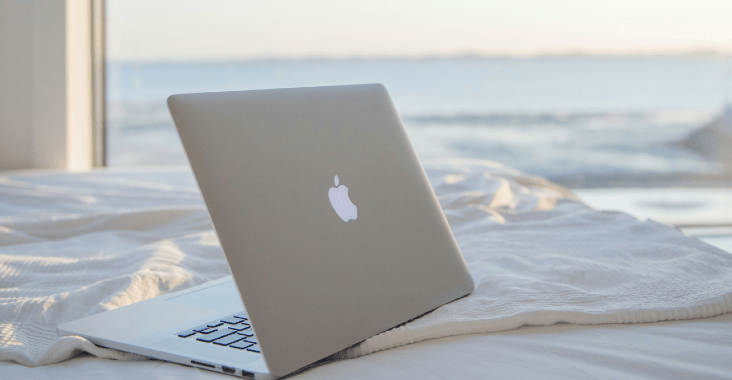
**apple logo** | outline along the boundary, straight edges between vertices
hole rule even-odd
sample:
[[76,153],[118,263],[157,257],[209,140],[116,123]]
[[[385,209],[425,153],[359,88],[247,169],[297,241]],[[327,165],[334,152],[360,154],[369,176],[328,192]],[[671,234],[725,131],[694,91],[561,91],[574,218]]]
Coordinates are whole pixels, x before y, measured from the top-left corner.
[[348,194],[348,188],[344,185],[339,186],[339,179],[336,174],[334,180],[336,187],[331,187],[328,192],[329,199],[333,208],[339,217],[345,222],[348,222],[350,219],[357,220],[357,208],[351,201]]

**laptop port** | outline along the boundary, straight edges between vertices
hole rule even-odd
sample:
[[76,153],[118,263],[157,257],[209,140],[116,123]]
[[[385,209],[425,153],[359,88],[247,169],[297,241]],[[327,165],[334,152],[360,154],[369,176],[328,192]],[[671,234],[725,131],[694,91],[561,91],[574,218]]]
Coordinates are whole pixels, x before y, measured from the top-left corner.
[[230,367],[222,366],[222,370],[223,372],[232,374],[235,373],[235,369]]
[[197,365],[206,367],[211,368],[215,368],[215,365],[207,363],[197,361],[193,360],[191,360],[191,363]]
[[253,379],[255,378],[254,373],[248,371],[242,370],[242,374],[241,372],[242,377]]

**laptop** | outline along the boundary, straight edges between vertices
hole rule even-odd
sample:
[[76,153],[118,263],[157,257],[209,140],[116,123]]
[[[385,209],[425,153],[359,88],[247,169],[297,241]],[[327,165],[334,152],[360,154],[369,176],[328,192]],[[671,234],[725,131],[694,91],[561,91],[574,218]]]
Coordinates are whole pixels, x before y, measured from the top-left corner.
[[96,344],[167,361],[248,378],[275,378],[287,375],[471,293],[475,286],[445,217],[385,87],[377,84],[174,95],[167,102],[233,275],[209,283],[90,316],[58,326],[59,335],[80,335]]

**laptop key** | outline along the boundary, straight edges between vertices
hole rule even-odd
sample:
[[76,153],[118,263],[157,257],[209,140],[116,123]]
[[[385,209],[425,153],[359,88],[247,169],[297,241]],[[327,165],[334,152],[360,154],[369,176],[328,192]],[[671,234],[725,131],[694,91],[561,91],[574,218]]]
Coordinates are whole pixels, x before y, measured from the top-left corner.
[[237,324],[241,322],[241,319],[231,316],[231,317],[222,318],[220,321],[228,324]]
[[219,329],[215,328],[211,328],[205,327],[207,328],[199,329],[194,329],[192,330],[203,334],[207,334],[215,332]]
[[207,335],[196,339],[199,341],[205,342],[209,343],[215,340],[235,333],[235,331],[226,329],[222,329]]
[[215,321],[210,322],[206,325],[209,327],[217,327],[223,325],[223,322],[217,320]]
[[247,352],[248,351],[256,353],[260,353],[261,352],[257,349],[253,348],[247,348]]
[[248,318],[245,313],[241,312],[243,313],[238,313],[233,315],[233,317],[238,318],[239,318],[245,321],[249,319]]
[[228,328],[234,330],[239,331],[243,331],[251,328],[249,324],[238,324],[240,325],[236,325],[228,326]]
[[230,347],[242,350],[253,346],[254,344],[248,342],[243,340],[242,340],[228,346],[229,347]]
[[232,334],[221,338],[214,341],[212,342],[217,345],[226,346],[228,345],[239,341],[244,339],[246,338],[237,334]]
[[196,334],[196,331],[191,330],[187,330],[178,334],[179,337],[186,338],[195,334]]

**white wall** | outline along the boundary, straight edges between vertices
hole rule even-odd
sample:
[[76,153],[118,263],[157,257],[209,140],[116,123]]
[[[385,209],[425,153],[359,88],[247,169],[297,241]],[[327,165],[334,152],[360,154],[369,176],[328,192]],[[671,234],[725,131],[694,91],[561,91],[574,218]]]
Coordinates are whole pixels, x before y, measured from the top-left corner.
[[0,169],[24,168],[33,166],[32,149],[32,138],[33,134],[31,105],[32,101],[32,42],[33,30],[32,15],[33,3],[20,1],[0,0]]
[[90,0],[0,0],[0,170],[38,168],[60,168],[83,169],[91,167],[92,162],[91,71],[91,12]]

